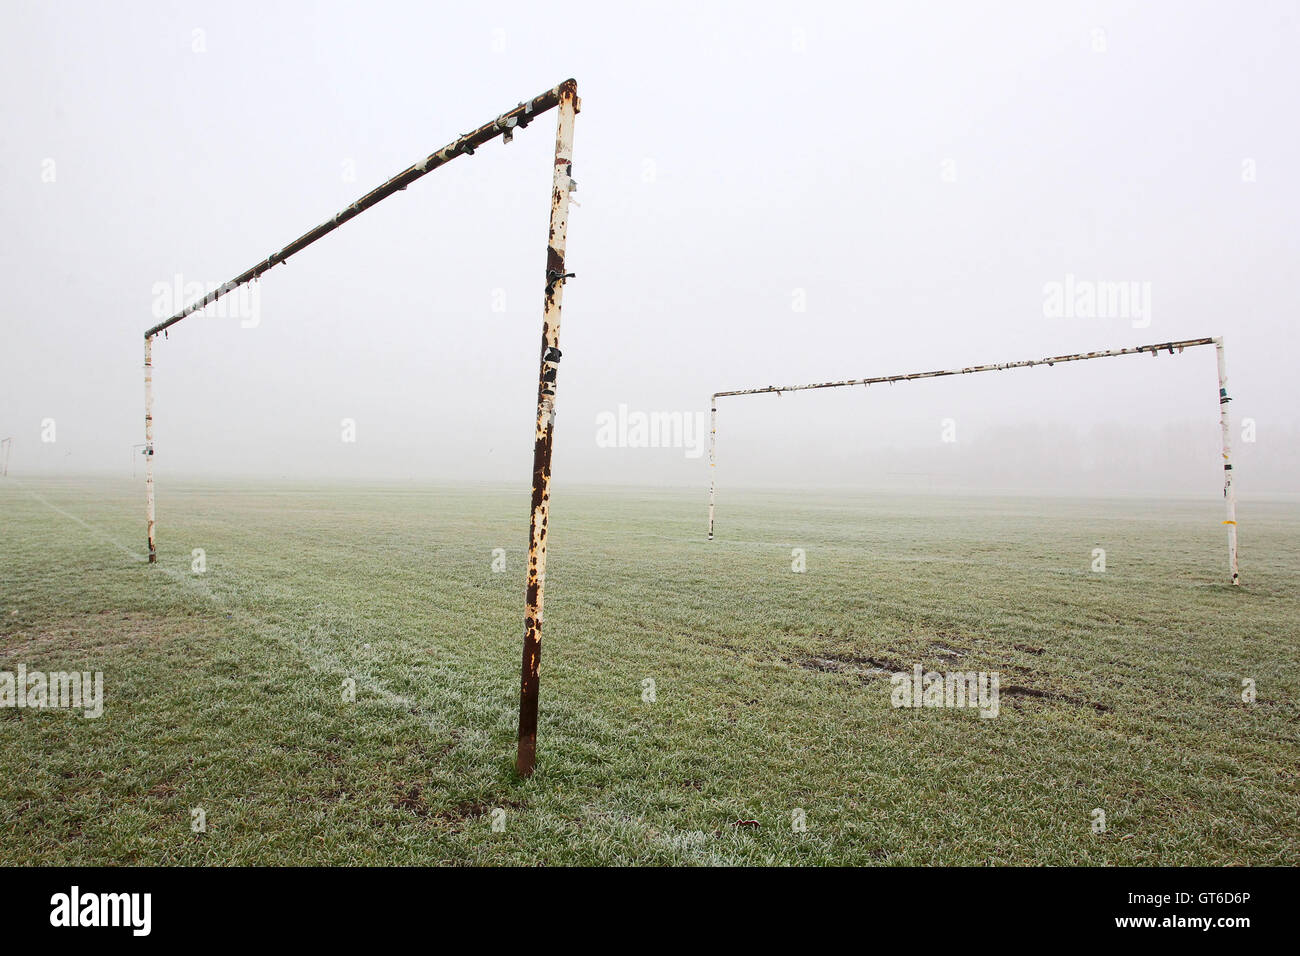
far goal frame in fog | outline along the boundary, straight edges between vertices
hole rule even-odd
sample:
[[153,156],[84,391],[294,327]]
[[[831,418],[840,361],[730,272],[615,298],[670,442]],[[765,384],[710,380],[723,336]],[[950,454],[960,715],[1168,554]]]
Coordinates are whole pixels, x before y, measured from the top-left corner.
[[525,129],[538,115],[557,109],[556,139],[544,289],[543,324],[535,424],[532,497],[527,574],[518,743],[516,769],[521,776],[531,775],[535,765],[541,641],[556,387],[560,357],[559,340],[562,294],[566,279],[574,275],[564,270],[570,193],[577,187],[572,178],[572,148],[575,116],[581,110],[575,80],[569,78],[557,86],[517,106],[412,165],[294,241],[144,333],[146,513],[149,563],[156,563],[155,523],[153,352],[154,339],[190,315],[201,311],[228,293],[260,278],[263,274],[384,199],[459,156],[473,154],[476,148],[497,138],[510,143],[516,130]]
[[1226,364],[1223,337],[1207,337],[1126,348],[1071,354],[1045,358],[933,371],[791,386],[769,386],[717,392],[711,396],[711,414],[709,460],[710,476],[708,518],[708,540],[714,540],[716,487],[717,404],[719,398],[861,385],[863,386],[1029,367],[1146,353],[1155,357],[1161,353],[1180,354],[1187,348],[1213,345],[1216,349],[1226,517],[1222,524],[1227,527],[1229,566],[1232,586],[1240,583],[1237,550],[1237,526],[1228,404]]

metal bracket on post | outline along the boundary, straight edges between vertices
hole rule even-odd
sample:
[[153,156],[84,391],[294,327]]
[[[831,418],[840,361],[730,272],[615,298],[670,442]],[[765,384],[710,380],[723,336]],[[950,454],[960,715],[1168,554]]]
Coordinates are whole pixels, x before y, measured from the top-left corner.
[[572,151],[574,118],[580,107],[574,79],[560,84],[547,263],[533,464],[532,501],[529,540],[517,758],[516,771],[522,777],[529,777],[535,768],[539,696],[539,673],[543,617],[546,550],[556,389],[560,356],[559,337],[564,280],[574,274],[564,272],[569,199],[572,183]]
[[504,114],[495,120],[495,125],[502,133],[502,139],[503,143],[508,143],[512,142],[514,129],[518,124],[518,118]]

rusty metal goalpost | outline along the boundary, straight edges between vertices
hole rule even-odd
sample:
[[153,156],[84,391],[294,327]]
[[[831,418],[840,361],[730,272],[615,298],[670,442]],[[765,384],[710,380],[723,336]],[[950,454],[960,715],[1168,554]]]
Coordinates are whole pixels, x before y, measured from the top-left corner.
[[252,281],[374,205],[460,155],[473,155],[476,148],[500,136],[505,143],[540,114],[557,108],[556,140],[546,261],[542,331],[535,430],[519,722],[516,768],[521,777],[530,775],[535,767],[541,641],[552,455],[562,294],[566,279],[574,275],[564,270],[570,193],[577,187],[572,178],[572,148],[575,116],[581,110],[575,80],[569,79],[444,146],[401,172],[302,236],[144,333],[145,438],[144,442],[148,562],[156,562],[156,541],[154,455],[153,339],[232,291]]
[[708,540],[713,540],[715,527],[717,402],[720,397],[738,396],[851,386],[879,384],[1037,366],[1135,354],[1148,353],[1154,357],[1163,351],[1181,354],[1185,348],[1213,345],[1216,349],[1226,518],[1223,522],[1228,532],[1228,556],[1232,585],[1239,585],[1236,509],[1229,423],[1226,364],[1223,337],[1207,337],[1126,348],[1071,354],[1045,358],[933,371],[791,386],[768,386],[746,389],[716,392],[711,397],[710,449],[709,456],[710,478],[708,516]]

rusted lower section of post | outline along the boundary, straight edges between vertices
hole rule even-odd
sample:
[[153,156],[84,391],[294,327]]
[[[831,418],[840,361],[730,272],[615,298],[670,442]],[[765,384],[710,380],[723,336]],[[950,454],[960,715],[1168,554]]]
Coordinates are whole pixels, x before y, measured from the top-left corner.
[[148,550],[148,562],[156,563],[155,526],[155,508],[153,462],[154,449],[152,351],[153,336],[146,336],[144,347],[145,421],[145,447],[144,445]]
[[516,771],[522,776],[530,776],[535,768],[539,694],[539,673],[544,605],[547,535],[557,375],[561,355],[559,341],[562,297],[565,281],[571,275],[565,272],[565,253],[570,192],[574,186],[571,178],[574,119],[579,107],[575,81],[569,80],[560,85],[550,224],[548,245],[533,468],[532,497],[526,592],[526,606],[521,681],[520,712]]
[[715,498],[716,452],[717,399],[715,395],[711,399],[710,446],[709,456],[710,478],[708,528],[708,540],[713,540],[714,534],[714,520]]
[[1219,389],[1220,421],[1224,475],[1224,494],[1226,510],[1226,519],[1224,523],[1228,530],[1228,546],[1231,580],[1232,585],[1240,585],[1237,552],[1237,527],[1235,494],[1233,482],[1233,466],[1231,460],[1230,420],[1228,404],[1231,400],[1227,392],[1227,376],[1223,338],[1215,338]]

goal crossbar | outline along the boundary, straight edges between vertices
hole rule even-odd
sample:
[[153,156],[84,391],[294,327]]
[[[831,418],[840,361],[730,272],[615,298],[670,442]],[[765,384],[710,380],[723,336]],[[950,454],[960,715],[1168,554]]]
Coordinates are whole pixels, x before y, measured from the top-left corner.
[[476,148],[502,135],[509,142],[514,130],[526,128],[533,118],[559,105],[562,90],[566,84],[577,85],[571,80],[519,105],[469,133],[465,134],[389,179],[325,221],[235,277],[146,331],[145,337],[150,338],[178,323],[188,316],[207,307],[226,294],[255,279],[394,193],[404,190],[414,182],[460,155],[473,155]]
[[1237,525],[1230,441],[1226,366],[1223,337],[1206,337],[1125,348],[1067,354],[1043,358],[930,371],[788,386],[768,386],[715,392],[711,397],[710,453],[709,457],[710,477],[708,526],[708,539],[713,541],[715,528],[717,403],[718,398],[852,386],[881,384],[1038,366],[1145,353],[1156,356],[1163,352],[1179,355],[1185,348],[1214,345],[1216,349],[1219,390],[1220,422],[1224,476],[1224,495],[1227,513],[1224,523],[1228,530],[1229,558],[1232,585],[1239,584],[1237,553]]
[[556,385],[560,357],[559,340],[562,295],[565,281],[574,275],[564,270],[570,193],[577,187],[572,178],[572,149],[574,118],[580,108],[575,79],[571,79],[511,109],[411,165],[330,218],[144,333],[145,455],[148,562],[156,563],[154,451],[153,339],[225,295],[254,280],[376,204],[460,155],[473,155],[476,148],[498,137],[509,143],[516,129],[526,128],[536,116],[557,108],[556,139],[544,289],[543,321],[534,440],[533,476],[527,572],[518,744],[515,768],[522,777],[532,774],[535,763],[540,658]]

